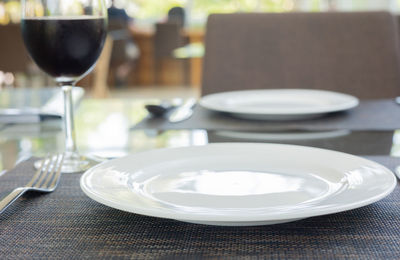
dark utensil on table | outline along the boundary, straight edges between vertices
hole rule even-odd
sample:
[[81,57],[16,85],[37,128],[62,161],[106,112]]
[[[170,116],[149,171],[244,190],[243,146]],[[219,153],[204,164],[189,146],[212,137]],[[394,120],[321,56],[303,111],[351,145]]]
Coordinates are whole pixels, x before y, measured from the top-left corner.
[[161,117],[174,108],[174,106],[168,103],[163,103],[159,104],[149,104],[145,105],[146,110],[153,116],[156,117]]
[[154,117],[162,117],[168,114],[168,122],[175,123],[180,122],[189,118],[193,113],[193,108],[196,103],[196,99],[192,98],[188,98],[185,102],[174,100],[170,102],[165,101],[159,104],[149,104],[145,105],[146,110]]
[[182,99],[177,98],[170,101],[163,101],[159,104],[149,104],[145,105],[146,110],[154,117],[161,117],[165,115],[172,110],[178,107],[183,103]]

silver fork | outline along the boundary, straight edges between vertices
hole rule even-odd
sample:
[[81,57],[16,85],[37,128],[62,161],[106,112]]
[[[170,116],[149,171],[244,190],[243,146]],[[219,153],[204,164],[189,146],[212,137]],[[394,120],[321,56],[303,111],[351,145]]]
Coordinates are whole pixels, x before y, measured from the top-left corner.
[[61,172],[61,167],[63,162],[64,156],[61,154],[53,156],[48,156],[46,159],[42,160],[42,163],[40,167],[36,172],[31,180],[25,186],[16,188],[0,202],[0,214],[10,205],[22,195],[27,191],[47,192],[51,192],[55,190],[58,184],[60,178]]

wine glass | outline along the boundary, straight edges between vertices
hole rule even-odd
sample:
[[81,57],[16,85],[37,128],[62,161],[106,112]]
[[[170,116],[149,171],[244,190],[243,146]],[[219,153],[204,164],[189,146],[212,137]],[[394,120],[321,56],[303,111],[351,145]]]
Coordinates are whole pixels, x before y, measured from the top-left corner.
[[31,57],[40,68],[52,77],[63,90],[64,98],[64,114],[65,152],[62,172],[79,172],[88,168],[94,163],[89,158],[79,155],[76,147],[73,115],[72,90],[76,82],[92,70],[101,52],[105,41],[107,24],[107,11],[104,0],[22,0],[22,16],[21,25],[24,42]]

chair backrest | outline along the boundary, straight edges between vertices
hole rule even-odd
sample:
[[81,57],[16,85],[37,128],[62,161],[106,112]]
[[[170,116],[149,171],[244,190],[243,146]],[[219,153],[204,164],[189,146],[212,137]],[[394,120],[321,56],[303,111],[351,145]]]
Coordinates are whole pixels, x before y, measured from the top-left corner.
[[10,25],[0,26],[0,71],[17,72],[23,72],[27,69],[27,65],[31,62],[27,51],[24,45],[21,33],[20,25],[16,24],[8,24]]
[[374,98],[387,98],[400,95],[400,65],[399,44],[396,21],[393,16],[386,12],[368,12],[346,13],[329,13],[233,14],[219,14],[209,15],[206,34],[202,95],[224,91],[248,89],[279,88],[300,88],[332,90],[351,94],[363,99]]
[[181,26],[176,23],[157,23],[155,32],[154,41],[154,54],[156,59],[163,58],[172,58],[172,51],[175,49],[184,45],[184,38],[181,32]]

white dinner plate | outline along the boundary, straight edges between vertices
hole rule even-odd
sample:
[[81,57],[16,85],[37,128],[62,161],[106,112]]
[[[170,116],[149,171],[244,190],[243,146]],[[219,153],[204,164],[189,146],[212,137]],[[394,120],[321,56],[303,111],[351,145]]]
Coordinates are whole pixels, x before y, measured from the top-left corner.
[[135,154],[103,163],[85,172],[81,178],[80,184],[83,191],[91,198],[110,207],[134,213],[195,223],[215,225],[233,225],[237,226],[274,224],[292,221],[309,217],[339,212],[364,206],[382,199],[394,189],[396,182],[394,174],[386,168],[374,162],[348,154],[322,149],[292,145],[243,143],[222,143],[201,146],[161,149]]
[[350,95],[329,91],[321,90],[299,89],[265,89],[263,90],[250,90],[225,92],[208,95],[201,98],[200,105],[210,110],[229,113],[237,117],[249,119],[268,120],[285,120],[302,119],[318,117],[327,113],[343,111],[351,109],[355,107],[359,104],[359,100],[355,97]]

